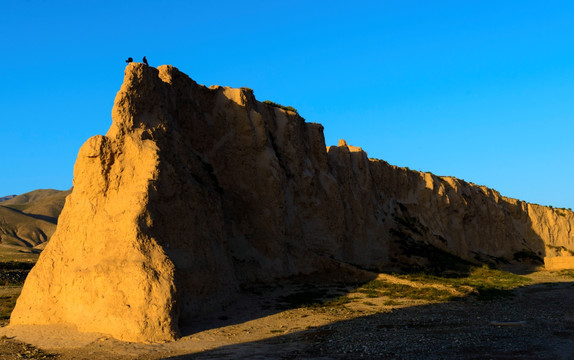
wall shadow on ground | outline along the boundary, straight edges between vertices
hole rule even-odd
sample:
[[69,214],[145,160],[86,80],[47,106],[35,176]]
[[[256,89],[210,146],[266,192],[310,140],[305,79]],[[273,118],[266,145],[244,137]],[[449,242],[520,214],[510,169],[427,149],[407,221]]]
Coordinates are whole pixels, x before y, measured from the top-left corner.
[[[262,283],[243,285],[236,301],[220,310],[195,319],[191,324],[180,322],[180,330],[183,337],[203,331],[242,323],[273,315],[283,311],[301,307],[320,308],[338,304],[345,301],[345,297],[377,278],[379,273],[390,275],[401,274],[419,276],[432,276],[445,279],[458,279],[463,280],[471,277],[473,270],[488,265],[468,261],[441,250],[427,243],[419,243],[408,248],[414,256],[427,259],[425,267],[420,267],[399,263],[394,264],[386,270],[378,272],[358,268],[348,265],[337,271],[330,269],[324,272],[311,275],[278,280],[272,283]],[[503,297],[510,292],[485,284],[476,294],[479,299],[486,299]],[[537,263],[515,263],[506,265],[504,270],[517,274],[524,275],[535,271]],[[496,268],[494,264],[487,264],[492,268]]]
[[347,273],[316,273],[312,275],[301,277],[295,277],[279,280],[273,283],[257,283],[242,286],[239,294],[233,303],[219,310],[198,318],[191,324],[180,323],[181,336],[186,336],[206,330],[243,323],[269,316],[288,310],[301,307],[315,307],[335,301],[339,298],[346,295],[377,277],[376,273],[356,268],[353,273],[349,270],[353,267],[347,266]]
[[472,297],[457,301],[401,308],[345,320],[318,327],[272,337],[264,340],[231,345],[202,352],[185,354],[168,358],[173,360],[194,359],[350,359],[368,358],[389,359],[485,359],[569,359],[574,352],[574,310],[570,306],[574,300],[574,282],[529,285],[513,291],[513,297],[502,297],[489,301],[478,301]]

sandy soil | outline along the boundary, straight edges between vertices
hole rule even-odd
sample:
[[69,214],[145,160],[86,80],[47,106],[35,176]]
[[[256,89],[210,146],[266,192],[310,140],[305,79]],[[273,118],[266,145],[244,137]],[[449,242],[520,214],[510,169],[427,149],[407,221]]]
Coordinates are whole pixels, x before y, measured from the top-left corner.
[[[478,301],[472,297],[445,303],[403,299],[391,302],[384,298],[368,298],[356,292],[353,286],[338,284],[290,282],[275,286],[255,286],[245,291],[241,299],[232,306],[198,320],[191,327],[183,328],[183,337],[175,342],[159,344],[142,344],[121,342],[101,334],[78,333],[74,328],[60,326],[8,327],[0,328],[0,359],[36,359],[43,358],[66,359],[357,359],[361,358],[436,359],[508,359],[512,358],[533,359],[572,359],[574,352],[574,278],[548,272],[537,272],[527,275],[534,281],[529,285],[513,291],[515,296],[488,301]],[[352,299],[351,303],[314,307],[299,307],[293,294],[311,296],[317,293],[325,295],[325,299],[338,299],[342,294]],[[393,276],[381,275],[388,281],[393,281]],[[394,279],[399,283],[409,280]]]

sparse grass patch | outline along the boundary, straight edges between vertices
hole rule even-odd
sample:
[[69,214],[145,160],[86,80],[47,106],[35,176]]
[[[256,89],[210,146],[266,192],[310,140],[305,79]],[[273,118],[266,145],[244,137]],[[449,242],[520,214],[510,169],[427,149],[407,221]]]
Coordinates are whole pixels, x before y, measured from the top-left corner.
[[481,300],[487,300],[512,295],[511,290],[528,284],[531,280],[523,276],[516,275],[502,270],[492,269],[486,266],[472,268],[467,276],[455,277],[444,277],[422,273],[414,274],[400,275],[400,277],[413,281],[425,283],[432,283],[451,286],[458,292],[465,295],[474,294]]
[[34,263],[26,262],[20,262],[11,261],[7,262],[0,262],[0,286],[15,285],[22,285],[30,270],[34,265]]
[[279,297],[278,300],[283,306],[281,307],[287,308],[310,307],[315,306],[320,303],[323,298],[325,294],[323,291],[313,290],[304,290],[299,292]]
[[30,262],[6,261],[8,262],[0,262],[0,288],[2,291],[0,297],[0,326],[7,324],[21,290],[20,286],[22,285],[29,271],[33,267],[34,263]]
[[318,305],[321,307],[334,307],[341,306],[345,304],[349,303],[353,300],[352,299],[345,295],[343,295],[336,298],[329,300],[326,301],[321,304]]
[[383,304],[383,305],[390,306],[397,305],[399,305],[402,304],[398,301],[391,299],[384,301]]
[[[381,305],[388,306],[399,305],[403,303],[402,299],[422,300],[432,302],[443,302],[459,300],[471,296],[479,300],[490,300],[514,295],[512,290],[525,285],[532,281],[528,278],[496,269],[492,269],[485,265],[481,267],[474,266],[461,272],[446,270],[441,274],[423,272],[402,274],[382,275],[369,282],[346,286],[347,292],[343,295],[333,287],[301,286],[294,292],[277,298],[278,308],[284,309],[299,308],[317,309],[336,308],[344,308],[352,310],[354,309],[345,305],[356,302],[371,306]],[[565,274],[574,277],[574,269],[570,272],[562,272]],[[383,298],[375,302],[370,300],[376,298]]]
[[532,281],[525,277],[508,272],[496,269],[492,269],[486,266],[477,267],[472,270],[469,277],[457,279],[462,285],[466,285],[485,288],[494,288],[504,290],[509,290],[526,285],[528,283]]
[[290,106],[286,106],[273,102],[269,100],[266,100],[262,102],[269,105],[270,105],[274,107],[280,108],[284,110],[291,111],[297,113],[298,113],[296,109],[294,107]]
[[358,289],[357,288],[357,292],[360,292],[361,294],[365,294],[365,297],[370,298],[377,298],[382,296],[381,292],[379,290],[372,288],[373,285],[369,283],[365,284],[369,286],[370,287],[366,287],[364,286]]
[[31,270],[35,263],[29,262],[8,261],[6,262],[0,262],[0,270]]
[[560,275],[569,277],[574,278],[574,270],[570,269],[565,269],[567,270],[562,270],[557,273]]
[[372,280],[361,287],[358,291],[367,294],[367,297],[374,297],[372,295],[377,294],[378,297],[385,296],[391,298],[400,298],[419,299],[433,301],[446,301],[451,300],[453,296],[449,291],[426,286],[418,287],[402,284],[391,283],[383,280]]
[[17,299],[19,295],[19,292],[13,294],[0,296],[0,324],[1,324],[10,318],[11,313],[15,305]]
[[295,293],[279,297],[278,301],[280,304],[280,308],[286,309],[287,308],[297,308],[304,307],[314,309],[332,307],[339,307],[349,303],[357,298],[352,298],[346,295],[342,295],[334,297],[324,291],[316,290],[305,290],[300,292]]

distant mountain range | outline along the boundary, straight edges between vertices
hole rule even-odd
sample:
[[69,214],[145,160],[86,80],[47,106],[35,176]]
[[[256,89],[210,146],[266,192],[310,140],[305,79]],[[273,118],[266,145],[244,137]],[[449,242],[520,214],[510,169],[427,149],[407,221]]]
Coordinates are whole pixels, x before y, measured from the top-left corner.
[[18,195],[7,195],[9,196],[0,197],[0,202],[2,202],[13,198],[17,196]]
[[64,205],[66,196],[71,193],[71,189],[66,191],[55,190],[51,189],[42,189],[29,192],[18,196],[14,195],[5,196],[0,198],[0,253],[3,248],[12,248],[17,247],[41,249],[46,241],[51,237],[55,230],[58,218]]

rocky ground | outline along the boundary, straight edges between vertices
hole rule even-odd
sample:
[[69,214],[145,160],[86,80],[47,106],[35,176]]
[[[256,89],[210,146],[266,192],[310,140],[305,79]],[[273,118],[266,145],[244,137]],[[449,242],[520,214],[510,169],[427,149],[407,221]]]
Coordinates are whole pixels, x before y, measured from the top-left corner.
[[81,334],[70,328],[47,327],[30,329],[25,327],[0,329],[0,359],[279,359],[545,359],[571,359],[574,353],[574,280],[570,273],[537,272],[526,275],[530,282],[521,287],[481,298],[476,291],[479,287],[445,285],[440,282],[427,283],[410,277],[382,274],[376,279],[392,285],[399,296],[391,296],[381,288],[374,290],[363,284],[337,284],[318,279],[316,283],[291,282],[275,286],[255,286],[245,290],[242,300],[217,314],[212,314],[183,329],[185,335],[178,341],[162,344],[141,344],[121,342],[99,334]]

